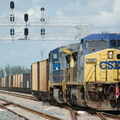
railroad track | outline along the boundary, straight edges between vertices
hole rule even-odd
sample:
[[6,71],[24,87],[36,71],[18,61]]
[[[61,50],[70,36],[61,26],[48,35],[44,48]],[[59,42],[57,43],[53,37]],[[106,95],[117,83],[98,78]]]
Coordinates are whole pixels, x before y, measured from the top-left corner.
[[[7,91],[0,91],[0,93],[14,96],[23,98],[32,100],[36,100],[33,96],[20,94],[19,93],[15,93]],[[77,115],[76,117],[77,113],[76,115],[77,111],[76,111],[71,108],[67,106],[62,105],[64,106],[59,105],[59,107],[62,107],[68,110],[69,111],[70,111],[71,116],[71,120],[77,120]],[[55,106],[57,105],[53,104],[51,104]]]
[[109,113],[103,112],[96,112],[95,115],[97,116],[102,120],[108,120],[108,118],[115,119],[116,120],[120,120],[120,116],[118,115],[114,115]]
[[[15,93],[7,91],[0,91],[0,93],[5,94],[11,95],[14,96],[23,98],[32,100],[36,100],[33,96],[25,95],[17,93]],[[59,107],[62,107],[68,110],[69,111],[70,111],[71,116],[71,120],[77,120],[77,111],[76,111],[71,108],[67,106],[63,106],[59,105]],[[53,103],[52,105],[54,105]],[[56,105],[55,104],[55,106],[56,106]]]
[[120,120],[120,116],[119,115],[115,115],[104,112],[101,112],[101,114],[108,118],[117,119],[115,120]]
[[102,120],[108,120],[102,113],[98,112],[96,112],[96,116],[97,116]]
[[71,116],[72,120],[77,120],[77,111],[76,111],[71,108],[67,106],[64,106],[62,107],[70,111]]
[[[101,120],[109,120],[106,118],[112,118],[113,119],[120,120],[120,116],[115,115],[103,112],[95,112],[94,110],[94,115],[98,116]],[[0,91],[0,93],[5,94],[6,94],[14,96],[23,98],[32,100],[36,100],[33,96],[20,94],[18,93],[9,92],[5,91]],[[63,105],[58,105],[51,103],[51,105],[58,106],[66,109],[70,111],[71,116],[71,120],[77,120],[77,111],[67,106]],[[83,108],[82,110],[84,111]],[[85,111],[87,111],[86,109]],[[90,111],[89,112],[90,114]],[[93,115],[93,112],[92,113]]]
[[34,96],[30,95],[32,96],[28,95],[25,95],[17,93],[15,93],[7,91],[0,91],[0,93],[10,95],[23,98],[31,100],[36,100]]
[[66,105],[57,104],[50,102],[51,105],[56,106],[62,108],[63,108],[69,111],[71,116],[71,120],[78,120],[77,117],[78,113],[77,115],[77,111]]
[[[73,110],[80,110],[78,111],[82,110],[80,111],[85,111],[89,114],[94,115],[98,117],[102,120],[108,120],[108,118],[115,119],[116,120],[120,120],[120,115],[116,115],[109,113],[103,112],[99,112],[94,109],[89,108],[85,108],[79,107],[78,108],[73,106],[73,108],[72,106]],[[76,114],[77,114],[77,113],[76,112]]]
[[6,102],[1,104],[0,103],[0,107],[8,110],[19,116],[24,118],[25,120],[29,120],[27,117],[22,115],[17,112],[16,112],[11,109],[7,107],[10,105],[15,106],[15,109],[17,107],[28,112],[39,116],[45,118],[52,120],[62,120],[62,119],[48,114],[38,111],[32,109],[19,104],[17,104],[13,102],[11,102],[7,100],[0,98],[0,101]]

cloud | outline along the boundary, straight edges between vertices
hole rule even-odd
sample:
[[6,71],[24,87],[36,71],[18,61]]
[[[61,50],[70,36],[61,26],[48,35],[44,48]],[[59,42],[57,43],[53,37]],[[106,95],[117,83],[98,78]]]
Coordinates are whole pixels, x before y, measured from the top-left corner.
[[120,1],[119,0],[115,0],[113,6],[110,6],[110,9],[112,10],[106,10],[108,9],[104,10],[100,10],[102,11],[97,15],[94,15],[90,16],[91,22],[93,21],[93,23],[97,26],[105,26],[103,27],[108,26],[114,26],[119,23],[120,19],[119,12],[120,14],[120,6],[119,8],[120,4]]
[[[40,24],[40,20],[41,14],[40,10],[41,6],[45,7],[45,16],[49,16],[48,18],[57,17],[61,17],[65,18],[59,21],[59,25],[62,20],[62,25],[64,22],[64,19],[70,21],[69,17],[75,17],[75,19],[78,17],[83,17],[87,18],[87,22],[92,23],[94,27],[94,29],[95,33],[97,28],[99,32],[103,30],[112,31],[119,31],[119,27],[120,27],[119,23],[120,19],[119,12],[120,14],[120,0],[59,0],[61,1],[53,0],[24,0],[14,0],[15,2],[15,7],[14,12],[17,25],[18,24],[25,24],[24,19],[24,14],[27,13],[29,14],[29,19],[28,23],[39,24]],[[20,42],[20,40],[17,44],[15,41],[12,43],[1,43],[1,47],[0,54],[2,57],[1,61],[1,65],[3,65],[2,63],[7,64],[15,64],[15,62],[27,65],[28,63],[27,64],[28,60],[30,66],[30,62],[35,62],[39,60],[40,60],[40,51],[43,50],[45,51],[44,55],[44,59],[48,57],[48,52],[56,47],[69,44],[71,42],[65,41],[67,42],[51,41],[53,42],[44,41],[44,45],[42,42],[37,41],[36,43],[32,41],[33,42],[26,42],[26,45],[24,42]],[[10,23],[9,20],[9,16],[12,12],[9,5],[10,0],[6,0],[6,1],[1,0],[0,9],[0,16],[5,18],[3,21],[2,17],[0,21],[2,25],[2,23],[7,17],[7,21],[6,24]],[[33,27],[29,28],[29,33],[28,37],[31,38],[41,37],[40,34],[40,27],[34,29]],[[16,36],[19,38],[24,38],[24,26],[20,27],[15,27],[15,32],[16,30],[15,36],[19,34],[21,36]],[[5,37],[9,35],[10,38],[9,31],[11,27],[11,26],[7,28],[5,28],[4,26],[5,32],[1,26],[1,30],[0,28],[2,34],[1,35]],[[57,31],[59,32],[55,31],[58,36],[62,30]],[[53,21],[53,25],[55,22],[57,25],[57,22]],[[78,21],[76,21],[80,24],[82,22]],[[64,23],[68,24],[68,22]],[[47,29],[46,32],[47,34]],[[47,17],[46,20],[47,21]]]
[[70,1],[69,3],[62,6],[59,6],[56,12],[56,16],[59,17],[64,17],[62,16],[71,17],[84,17],[88,19],[87,21],[92,24],[93,24],[94,28],[94,29],[98,27],[104,29],[104,28],[109,30],[110,27],[114,27],[114,29],[118,30],[119,23],[120,19],[119,12],[120,14],[120,0],[113,0],[115,1],[107,0],[88,0],[90,1],[86,0],[82,1],[83,0],[77,0],[75,1]]
[[35,12],[34,11],[31,7],[27,12],[31,17],[32,14],[33,16]]
[[59,10],[56,12],[56,17],[64,17],[63,12]]
[[40,2],[42,0],[32,0],[32,2]]
[[39,5],[38,7],[37,5],[36,7],[28,9],[27,12],[29,16],[35,19],[38,18],[40,18],[41,14]]

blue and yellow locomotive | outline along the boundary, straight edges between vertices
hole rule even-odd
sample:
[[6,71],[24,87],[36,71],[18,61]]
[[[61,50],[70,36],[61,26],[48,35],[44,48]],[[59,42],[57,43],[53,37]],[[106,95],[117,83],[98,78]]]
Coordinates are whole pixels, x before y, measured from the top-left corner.
[[[120,106],[120,98],[119,94],[120,90],[120,49],[120,34],[118,33],[102,33],[100,34],[92,34],[80,40],[80,43],[71,44],[67,46],[65,46],[59,47],[51,51],[50,51],[48,60],[44,61],[44,63],[36,63],[36,67],[32,67],[37,69],[36,70],[34,69],[32,73],[33,74],[32,81],[32,90],[34,95],[37,95],[37,97],[43,100],[49,100],[56,101],[59,103],[67,103],[70,105],[74,105],[86,107],[89,107],[100,110],[119,110]],[[34,77],[34,73],[33,72],[37,70],[39,74],[38,77]],[[44,69],[40,69],[38,70],[40,64],[44,64],[45,65]],[[45,90],[39,86],[42,82],[42,84],[45,82],[44,86]],[[36,80],[33,78],[38,78],[38,81],[34,82]],[[47,74],[42,74],[45,73]],[[46,79],[41,79],[44,78]]]
[[93,108],[101,110],[118,110],[120,107],[120,99],[119,95],[120,83],[120,70],[119,72],[120,66],[120,34],[110,33],[112,34],[105,33],[101,33],[103,34],[94,34],[84,38],[84,43],[83,43],[85,48],[84,65],[84,82],[85,98],[87,105]]

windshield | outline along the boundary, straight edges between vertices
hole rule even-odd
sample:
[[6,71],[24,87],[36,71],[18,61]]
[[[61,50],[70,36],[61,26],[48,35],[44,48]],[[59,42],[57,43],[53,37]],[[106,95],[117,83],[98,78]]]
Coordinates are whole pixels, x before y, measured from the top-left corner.
[[111,40],[110,43],[110,47],[113,48],[118,48],[119,47],[120,49],[120,40]]
[[105,40],[94,40],[90,41],[86,41],[86,48],[88,49],[95,48],[99,49],[108,47],[107,46],[107,41]]

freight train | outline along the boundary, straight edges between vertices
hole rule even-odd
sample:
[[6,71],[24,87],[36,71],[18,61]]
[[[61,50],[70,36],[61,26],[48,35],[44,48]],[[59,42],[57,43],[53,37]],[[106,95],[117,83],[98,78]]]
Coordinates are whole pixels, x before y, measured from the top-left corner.
[[30,73],[26,74],[20,74],[12,75],[0,78],[0,89],[2,90],[6,90],[18,92],[29,93],[31,93],[30,85],[31,87],[30,82],[31,84],[30,77]]
[[31,87],[33,95],[37,97],[39,99],[44,101],[51,100],[55,103],[55,101],[62,104],[66,103],[70,105],[73,105],[85,107],[90,107],[99,110],[119,110],[120,106],[120,50],[120,34],[118,33],[103,33],[99,34],[92,34],[80,40],[80,43],[72,44],[65,46],[59,47],[49,52],[49,58],[46,60],[37,62],[32,64],[32,77],[31,82],[32,80],[32,85]]
[[41,61],[36,62],[31,65],[31,86],[30,88],[33,95],[38,99],[44,101],[49,101],[56,102],[62,104],[66,104],[93,108],[98,110],[115,111],[119,111],[120,105],[120,33],[102,33],[100,34],[92,34],[87,36],[82,39],[81,39],[79,43],[71,44],[66,46],[62,46],[55,49],[49,52],[49,55],[48,59]]

